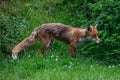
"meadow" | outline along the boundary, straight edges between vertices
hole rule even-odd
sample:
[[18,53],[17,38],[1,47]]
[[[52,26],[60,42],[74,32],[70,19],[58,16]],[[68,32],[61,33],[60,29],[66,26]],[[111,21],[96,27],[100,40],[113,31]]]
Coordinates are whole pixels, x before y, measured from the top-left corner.
[[[119,80],[120,78],[120,67],[119,67],[120,65],[106,65],[101,62],[88,58],[84,58],[78,55],[77,54],[77,58],[73,59],[69,57],[58,54],[55,51],[56,54],[53,54],[47,53],[50,54],[46,56],[30,55],[29,53],[25,55],[20,57],[21,58],[15,61],[14,61],[11,59],[7,59],[1,62],[1,67],[0,76],[1,80]],[[53,51],[51,52],[52,53],[53,53]],[[33,53],[32,51],[31,53]]]
[[[120,80],[120,34],[120,17],[119,11],[120,7],[120,1],[114,0],[1,0],[0,3],[0,80]],[[88,27],[90,24],[95,25],[97,21],[98,25],[99,23],[98,28],[99,36],[102,42],[98,45],[96,45],[92,42],[87,42],[84,44],[78,46],[76,52],[76,58],[71,58],[69,54],[68,47],[66,44],[62,43],[59,41],[55,41],[52,45],[50,49],[43,55],[39,55],[37,54],[41,46],[39,40],[40,39],[36,39],[32,46],[29,47],[23,51],[21,51],[19,55],[17,60],[13,60],[11,56],[11,51],[14,46],[30,35],[34,28],[35,28],[45,23],[55,23],[57,22],[61,23],[75,27],[84,28]]]

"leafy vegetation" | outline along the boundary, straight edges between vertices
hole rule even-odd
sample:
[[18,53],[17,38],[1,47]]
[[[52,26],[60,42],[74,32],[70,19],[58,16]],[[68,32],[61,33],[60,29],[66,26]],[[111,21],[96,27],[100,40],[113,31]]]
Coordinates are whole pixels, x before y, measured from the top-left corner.
[[[32,79],[53,80],[60,79],[67,80],[71,79],[76,80],[80,80],[80,79],[84,80],[88,79],[93,80],[117,80],[120,78],[119,76],[120,70],[119,72],[120,64],[120,22],[120,16],[119,12],[120,8],[120,1],[116,0],[7,0],[8,1],[4,0],[0,1],[0,61],[1,59],[0,66],[1,73],[0,76],[1,80],[6,80],[4,79],[11,80],[16,79],[14,80],[23,79]],[[58,22],[76,27],[85,28],[90,24],[94,25],[96,22],[99,23],[98,27],[99,35],[100,39],[101,37],[101,42],[99,45],[95,45],[91,42],[83,44],[78,47],[76,52],[77,54],[77,58],[73,59],[69,57],[67,45],[64,44],[58,41],[55,41],[51,48],[44,56],[40,55],[40,56],[36,55],[40,47],[40,43],[38,39],[33,45],[24,51],[22,51],[20,55],[18,60],[14,61],[11,58],[11,49],[25,38],[30,35],[34,28],[44,23],[48,23],[49,22]]]

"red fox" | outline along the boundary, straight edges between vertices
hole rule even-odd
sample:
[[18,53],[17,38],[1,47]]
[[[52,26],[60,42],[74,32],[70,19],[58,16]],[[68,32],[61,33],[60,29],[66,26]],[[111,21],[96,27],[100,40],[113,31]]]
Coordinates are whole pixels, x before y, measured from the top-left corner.
[[12,57],[13,59],[17,59],[18,53],[22,50],[31,45],[35,39],[35,38],[39,38],[41,43],[41,47],[42,46],[40,50],[41,53],[45,53],[43,52],[48,49],[50,46],[50,45],[54,39],[58,40],[64,43],[68,44],[71,57],[75,57],[76,56],[75,53],[75,49],[78,43],[82,43],[87,40],[91,40],[95,42],[95,43],[99,43],[100,41],[99,36],[98,38],[98,33],[96,27],[97,29],[97,24],[94,26],[91,25],[86,28],[88,29],[82,29],[73,27],[59,23],[46,23],[48,24],[44,24],[34,29],[34,30],[29,37],[25,39],[17,45],[12,49]]

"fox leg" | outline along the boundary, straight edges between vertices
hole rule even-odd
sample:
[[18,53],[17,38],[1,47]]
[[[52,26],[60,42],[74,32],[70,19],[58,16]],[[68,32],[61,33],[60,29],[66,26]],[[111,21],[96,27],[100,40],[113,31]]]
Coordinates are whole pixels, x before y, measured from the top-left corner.
[[54,40],[50,39],[47,44],[45,49],[47,50],[51,47],[49,46],[54,42],[52,41]]
[[44,53],[44,51],[49,49],[51,42],[51,40],[45,40],[40,42],[42,42],[42,43],[40,51],[42,53]]
[[51,40],[48,34],[44,34],[43,36],[40,36],[40,40],[42,45],[41,46],[40,52],[43,53],[44,53],[45,50],[48,50],[52,41],[52,38]]
[[69,46],[70,52],[71,57],[74,58],[76,57],[75,51],[76,49],[74,44],[70,44]]

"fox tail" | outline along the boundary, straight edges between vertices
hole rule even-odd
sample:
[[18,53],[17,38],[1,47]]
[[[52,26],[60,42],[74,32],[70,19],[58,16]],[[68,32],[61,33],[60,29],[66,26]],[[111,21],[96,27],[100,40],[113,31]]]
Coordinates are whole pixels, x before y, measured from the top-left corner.
[[37,30],[34,30],[29,37],[26,38],[21,42],[15,46],[12,50],[12,57],[14,60],[17,59],[18,53],[23,50],[27,47],[31,46],[31,45],[37,37]]

